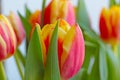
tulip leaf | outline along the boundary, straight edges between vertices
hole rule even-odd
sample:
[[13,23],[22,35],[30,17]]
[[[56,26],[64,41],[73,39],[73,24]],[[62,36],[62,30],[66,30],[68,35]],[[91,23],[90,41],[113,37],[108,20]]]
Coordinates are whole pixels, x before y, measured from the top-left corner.
[[81,23],[85,25],[84,27],[90,28],[91,26],[90,21],[87,10],[85,4],[84,0],[79,0],[78,2],[76,16],[76,20],[80,26],[80,22]]
[[47,59],[45,71],[44,78],[44,80],[60,80],[60,74],[58,60],[58,51],[57,46],[58,32],[58,22],[53,32],[53,34],[50,42],[50,46],[49,46]]
[[100,75],[100,79],[103,80],[108,80],[108,70],[107,66],[108,68],[107,63],[107,59],[105,50],[104,46],[101,46],[100,48],[99,59],[99,63]]
[[6,79],[7,77],[6,76],[4,67],[2,61],[0,61],[0,80],[8,80]]
[[24,18],[18,11],[18,14],[21,20],[25,30],[27,39],[28,41],[30,39],[30,35],[32,28],[31,24],[30,24],[26,18]]
[[25,80],[43,80],[44,72],[44,66],[42,56],[42,50],[40,40],[39,31],[38,33],[39,27],[38,25],[35,29],[35,30],[29,44],[28,49],[27,57],[26,61],[25,76]]
[[31,12],[27,6],[26,4],[25,7],[26,16],[25,16],[28,21],[31,15]]
[[107,63],[108,67],[108,80],[120,80],[120,70],[119,67],[120,69],[120,64],[118,59],[117,56],[115,56],[113,52],[112,53],[111,48],[108,47],[106,48],[107,52],[107,61],[108,65]]

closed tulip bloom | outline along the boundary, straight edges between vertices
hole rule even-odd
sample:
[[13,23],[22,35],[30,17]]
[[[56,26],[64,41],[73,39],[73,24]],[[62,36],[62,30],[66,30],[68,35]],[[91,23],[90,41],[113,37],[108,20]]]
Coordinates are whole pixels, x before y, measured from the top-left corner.
[[44,17],[44,24],[47,24],[54,23],[56,20],[62,18],[60,19],[65,19],[70,25],[74,25],[75,23],[75,13],[74,8],[70,2],[69,0],[52,0],[49,5],[45,8]]
[[7,17],[9,20],[12,26],[12,27],[14,30],[16,37],[18,46],[22,41],[23,41],[25,37],[25,33],[22,23],[20,19],[15,13],[11,12],[10,13],[8,17]]
[[41,14],[40,10],[37,10],[33,13],[32,13],[29,20],[31,25],[32,25],[33,28],[37,22],[40,26],[41,24]]
[[107,42],[113,45],[118,44],[120,41],[120,7],[118,6],[114,6],[109,9],[103,8],[100,16],[100,34],[102,39]]
[[[78,25],[75,25],[71,27],[66,21],[62,20],[59,21],[58,32],[58,52],[59,66],[62,80],[71,78],[73,76],[79,71],[83,63],[84,57],[84,41],[81,29],[80,28]],[[50,43],[51,37],[56,24],[56,21],[54,24],[50,24],[46,25],[42,28],[41,35],[43,41],[41,42],[43,42],[42,47],[44,51],[43,50],[44,61],[46,61],[46,56],[48,52],[48,48]]]
[[5,16],[1,15],[0,16],[0,61],[1,61],[13,55],[16,48],[16,39],[14,31],[11,25]]
[[30,34],[31,37],[35,28],[36,23],[40,25],[41,25],[41,14],[40,10],[37,10],[33,13],[32,13],[29,19],[29,21],[32,26],[32,30]]

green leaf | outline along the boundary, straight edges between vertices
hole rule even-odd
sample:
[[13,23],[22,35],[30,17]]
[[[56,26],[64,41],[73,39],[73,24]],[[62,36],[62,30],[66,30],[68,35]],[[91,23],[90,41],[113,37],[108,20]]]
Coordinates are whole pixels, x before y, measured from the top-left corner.
[[90,21],[86,7],[85,2],[84,4],[84,0],[79,0],[78,2],[76,16],[76,20],[80,26],[80,22],[81,23],[85,25],[84,27],[90,28],[91,26]]
[[22,68],[24,66],[21,65],[21,61],[18,55],[19,53],[18,49],[17,51],[16,49],[14,56],[15,61],[18,69],[19,70],[19,74],[20,74],[22,80],[24,79],[24,74]]
[[25,16],[28,21],[31,15],[31,12],[27,6],[26,4],[25,7],[26,16]]
[[[94,51],[91,56],[89,61],[88,70],[88,80],[100,80],[100,76],[99,65],[99,47],[93,48],[94,50]],[[87,53],[90,54],[92,53]]]
[[116,0],[109,0],[109,7],[111,7],[115,5],[116,5]]
[[108,69],[107,66],[108,68],[107,63],[107,58],[106,60],[107,56],[106,58],[106,52],[104,46],[101,46],[100,49],[99,58],[99,62],[100,76],[100,80],[108,80]]
[[58,54],[57,43],[58,39],[57,41],[58,37],[58,22],[55,28],[50,42],[50,46],[49,46],[47,59],[45,71],[44,78],[44,80],[60,80],[60,74],[58,60]]
[[18,14],[21,20],[25,30],[26,34],[27,40],[30,40],[30,35],[32,28],[31,24],[29,23],[27,19],[25,19],[18,11]]
[[119,67],[120,69],[120,64],[118,59],[111,50],[112,49],[108,47],[106,48],[107,52],[107,61],[108,65],[107,63],[108,67],[108,80],[120,80],[120,71]]
[[5,72],[4,67],[2,62],[0,60],[0,80],[7,80],[6,77],[7,79]]
[[29,44],[27,56],[26,62],[25,75],[25,80],[43,80],[44,72],[44,67],[42,55],[42,50],[40,40],[39,31],[40,27],[38,25],[35,29],[35,30]]

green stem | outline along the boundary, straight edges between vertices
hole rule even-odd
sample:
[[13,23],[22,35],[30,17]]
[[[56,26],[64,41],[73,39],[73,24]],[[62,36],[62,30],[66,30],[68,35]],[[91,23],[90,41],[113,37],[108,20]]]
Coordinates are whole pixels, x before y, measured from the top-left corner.
[[4,69],[2,62],[0,62],[0,80],[6,80],[6,75]]
[[22,79],[23,80],[24,80],[23,72],[21,66],[17,53],[15,53],[14,57],[19,71],[20,75]]
[[41,27],[45,26],[44,25],[44,12],[46,1],[47,0],[43,0],[42,7],[42,12],[41,23]]
[[16,54],[21,62],[22,62],[22,63],[25,68],[25,57],[24,57],[19,49],[17,49],[17,53]]

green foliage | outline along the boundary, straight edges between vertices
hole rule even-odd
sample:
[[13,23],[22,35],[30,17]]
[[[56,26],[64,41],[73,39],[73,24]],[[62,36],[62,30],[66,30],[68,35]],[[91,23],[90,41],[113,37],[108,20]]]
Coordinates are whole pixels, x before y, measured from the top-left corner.
[[43,80],[44,72],[44,67],[42,55],[42,50],[40,40],[39,36],[40,37],[38,32],[39,28],[37,27],[39,27],[38,25],[35,29],[35,30],[29,44],[27,56],[26,62],[25,75],[25,80]]
[[25,16],[28,21],[31,15],[31,12],[27,6],[26,4],[25,7],[25,14],[26,12]]
[[117,4],[116,1],[117,0],[109,0],[109,7],[113,7],[112,6]]
[[18,12],[18,14],[21,20],[24,27],[26,33],[26,37],[29,42],[30,39],[30,35],[32,28],[31,24],[29,23],[28,19],[27,19],[24,17]]

